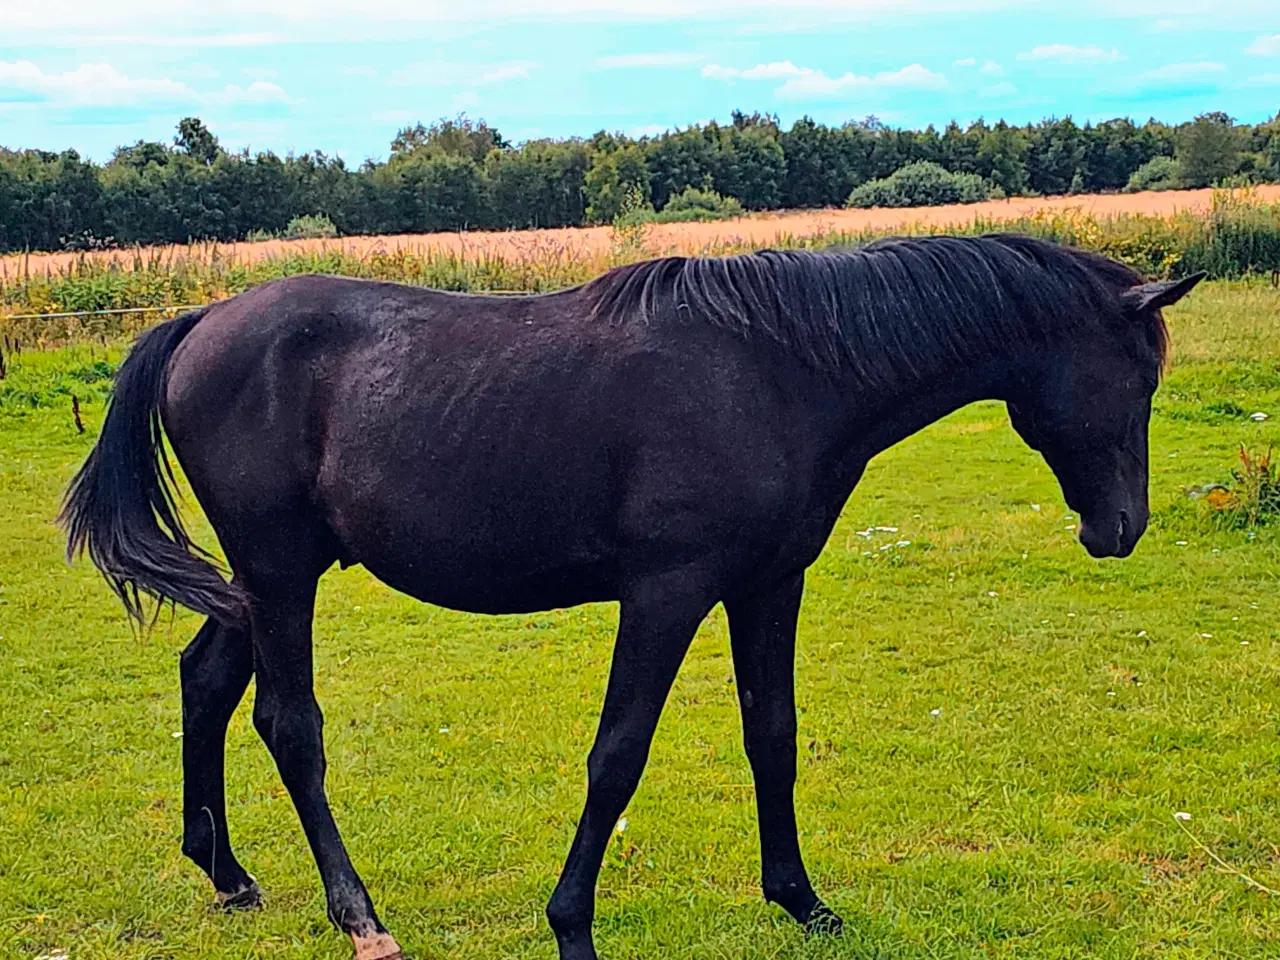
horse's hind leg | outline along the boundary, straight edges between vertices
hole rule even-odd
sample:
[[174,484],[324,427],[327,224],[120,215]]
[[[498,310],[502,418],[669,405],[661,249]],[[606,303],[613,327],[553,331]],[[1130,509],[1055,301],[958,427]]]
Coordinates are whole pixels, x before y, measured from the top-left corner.
[[260,889],[235,858],[229,840],[225,807],[224,753],[227,724],[242,698],[252,674],[252,650],[248,632],[223,626],[209,619],[183,652],[180,665],[183,726],[184,821],[183,852],[212,879],[219,903],[229,908],[254,907],[260,900]]
[[[324,883],[330,920],[354,940],[357,960],[391,960],[402,956],[398,946],[378,919],[369,896],[345,849],[325,795],[325,761],[322,734],[322,715],[313,690],[312,624],[318,572],[298,560],[307,554],[300,539],[287,538],[266,549],[246,565],[245,581],[252,600],[252,630],[257,690],[253,717],[255,726],[275,760],[285,786],[291,796]],[[255,572],[254,559],[263,564]]]

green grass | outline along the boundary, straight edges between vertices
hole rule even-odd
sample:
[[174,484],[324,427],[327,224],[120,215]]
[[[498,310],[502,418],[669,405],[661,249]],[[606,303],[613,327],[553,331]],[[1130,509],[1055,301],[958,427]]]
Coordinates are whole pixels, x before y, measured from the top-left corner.
[[[874,461],[810,579],[800,629],[801,760],[798,799],[802,841],[818,889],[851,923],[843,941],[807,940],[760,898],[752,792],[740,741],[724,617],[718,610],[704,626],[676,685],[624,837],[610,851],[601,879],[597,937],[604,957],[887,958],[1280,958],[1280,901],[1221,871],[1175,824],[1174,811],[1190,812],[1189,828],[1234,868],[1280,890],[1280,524],[1248,532],[1219,530],[1182,491],[1228,475],[1239,445],[1280,442],[1280,293],[1261,283],[1209,283],[1169,314],[1177,354],[1153,418],[1152,527],[1133,559],[1095,563],[1079,548],[1051,472],[1013,434],[999,405],[969,407]],[[228,918],[208,909],[212,890],[180,853],[178,653],[198,624],[185,612],[137,638],[91,568],[64,566],[53,517],[61,488],[92,444],[115,352],[82,348],[17,357],[0,393],[0,957],[32,958],[62,947],[76,960],[348,958],[349,944],[329,928],[316,872],[290,804],[242,706],[230,733],[228,764],[232,840],[269,895],[264,911]],[[416,604],[352,569],[325,577],[316,628],[317,693],[326,712],[330,796],[351,850],[388,925],[416,958],[554,957],[553,940],[542,917],[583,799],[585,759],[603,692],[616,609],[606,605],[525,617],[476,618]],[[80,396],[89,433],[75,434],[68,394]],[[879,524],[899,530],[863,539],[856,532]]]

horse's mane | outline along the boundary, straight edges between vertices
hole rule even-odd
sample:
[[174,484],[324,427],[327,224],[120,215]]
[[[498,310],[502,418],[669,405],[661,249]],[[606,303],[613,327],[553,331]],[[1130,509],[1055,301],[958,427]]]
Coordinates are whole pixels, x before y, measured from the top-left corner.
[[1168,333],[1157,313],[1149,324],[1122,313],[1117,294],[1143,280],[1134,270],[1102,256],[1013,234],[976,237],[933,237],[883,240],[862,248],[816,252],[771,250],[722,258],[667,257],[616,268],[585,286],[596,317],[619,323],[692,317],[751,336],[767,336],[818,368],[850,370],[872,382],[887,382],[898,376],[966,365],[1014,347],[1091,332],[1120,337],[1135,350],[1146,352],[1163,367]]

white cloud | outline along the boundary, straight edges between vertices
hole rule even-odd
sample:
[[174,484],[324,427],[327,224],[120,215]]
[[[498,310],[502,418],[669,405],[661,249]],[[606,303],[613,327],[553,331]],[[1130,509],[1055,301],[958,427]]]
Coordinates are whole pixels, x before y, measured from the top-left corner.
[[1205,78],[1226,72],[1224,63],[1200,61],[1170,64],[1142,73],[1135,79],[1153,83],[1176,83]]
[[[147,34],[143,33],[125,33],[63,34],[57,46],[73,46],[78,48],[109,47],[118,46],[195,49],[262,46],[282,43],[288,39],[281,35],[261,32],[244,32],[240,33]],[[4,11],[0,9],[0,23],[4,23]]]
[[1257,87],[1267,87],[1280,86],[1280,73],[1269,73],[1250,77],[1245,83],[1246,86]]
[[1003,76],[1004,71],[1000,64],[992,60],[986,60],[980,69],[980,73],[986,76],[995,77]]
[[828,96],[848,91],[887,88],[901,88],[931,90],[939,90],[948,86],[945,77],[918,64],[912,64],[896,71],[878,73],[873,76],[861,76],[849,73],[833,78],[827,77],[820,71],[805,74],[788,80],[777,92],[779,96],[787,98],[799,98],[807,96]]
[[652,52],[603,56],[595,59],[595,67],[602,69],[670,68],[695,64],[705,59],[701,55],[685,52]]
[[1156,91],[1165,88],[1180,86],[1209,90],[1217,86],[1216,82],[1226,71],[1226,66],[1221,62],[1198,61],[1169,64],[1112,82],[1107,87],[1108,92],[1121,92],[1129,94]]
[[790,61],[776,61],[744,69],[735,68],[712,64],[703,68],[702,75],[709,78],[724,80],[747,79],[783,79],[784,83],[775,91],[777,96],[786,99],[832,96],[852,91],[891,88],[928,89],[937,90],[948,86],[945,77],[918,64],[912,64],[895,71],[880,72],[872,76],[857,75],[850,72],[833,77],[820,70],[798,66]]
[[977,65],[977,58],[970,56],[953,61],[953,65],[959,67],[972,67]]
[[702,75],[709,78],[722,80],[739,79],[763,79],[796,77],[817,72],[809,69],[799,67],[789,61],[776,61],[744,69],[734,68],[711,64],[703,68]]
[[1010,82],[1006,80],[981,88],[978,92],[979,97],[985,99],[1001,99],[1009,97],[1018,93],[1018,88]]
[[60,106],[120,106],[144,103],[191,101],[196,98],[195,92],[185,84],[162,78],[131,78],[108,64],[85,63],[73,70],[61,73],[46,73],[31,60],[0,61],[0,98],[8,89]]
[[[41,0],[6,0],[0,7],[0,34],[14,29],[55,31],[60,28],[121,30],[137,24],[149,30],[174,26],[188,32],[200,29],[226,30],[228,22],[260,23],[265,20],[324,26],[329,36],[342,36],[342,26],[384,24],[421,24],[500,23],[517,17],[538,20],[554,17],[606,17],[653,20],[685,20],[717,15],[768,14],[779,11],[775,0],[492,0],[469,4],[440,0],[312,0],[306,4],[290,0],[224,0],[216,5],[199,0],[116,0],[110,4],[95,0],[61,0],[57,4]],[[784,13],[813,12],[829,17],[864,18],[900,12],[911,15],[993,9],[1015,5],[1025,0],[789,0]]]
[[516,62],[502,65],[482,74],[478,82],[482,84],[490,84],[503,82],[516,79],[528,79],[530,68],[535,68],[540,64],[527,62]]
[[[438,0],[225,0],[212,4],[204,0],[78,0],[4,0],[0,5],[0,35],[14,47],[37,42],[73,49],[87,45],[69,42],[72,32],[90,40],[101,34],[130,33],[193,35],[242,32],[250,36],[265,23],[282,26],[279,42],[424,38],[440,42],[457,27],[509,24],[514,20],[537,22],[552,18],[662,22],[688,21],[718,17],[767,34],[797,28],[812,29],[839,23],[915,18],[1031,8],[1033,0],[789,0],[785,5],[772,0],[487,0],[472,4]],[[1275,0],[1215,0],[1212,14],[1217,25],[1229,21],[1255,25],[1265,17],[1274,17]],[[1123,16],[1171,17],[1204,14],[1205,0],[1128,0]],[[1114,0],[1086,0],[1079,12],[1083,15],[1117,16]]]
[[513,61],[502,63],[454,63],[439,61],[419,61],[393,71],[388,79],[390,83],[403,86],[434,87],[445,87],[487,85],[528,78],[531,71],[542,66],[538,61]]
[[1049,44],[1035,47],[1031,50],[1018,53],[1016,58],[1021,61],[1053,61],[1072,65],[1118,62],[1127,58],[1116,49],[1107,51],[1097,46],[1077,46],[1065,44]]
[[275,103],[288,103],[292,102],[284,90],[276,83],[256,79],[243,89],[237,85],[229,85],[219,92],[201,97],[205,102],[226,105],[230,104]]
[[167,78],[149,78],[129,77],[110,64],[88,63],[61,73],[48,73],[30,60],[0,61],[0,99],[16,94],[36,99],[44,105],[58,107],[112,107],[183,103],[217,105],[283,103],[292,102],[284,90],[272,81],[255,80],[246,87],[232,84],[213,92],[198,92],[187,84]]
[[1268,36],[1258,36],[1245,51],[1248,55],[1273,56],[1280,55],[1280,33]]

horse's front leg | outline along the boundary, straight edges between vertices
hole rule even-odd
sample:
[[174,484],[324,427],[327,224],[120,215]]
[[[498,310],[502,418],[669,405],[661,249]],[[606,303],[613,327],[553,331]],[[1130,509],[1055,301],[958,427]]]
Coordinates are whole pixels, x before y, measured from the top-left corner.
[[636,583],[622,598],[619,626],[604,705],[595,741],[588,759],[588,791],[585,805],[563,872],[547,908],[548,919],[557,939],[561,960],[597,960],[591,929],[594,916],[595,889],[603,856],[617,823],[639,784],[662,708],[697,627],[717,600],[704,577],[682,571]]
[[758,812],[762,861],[762,888],[767,900],[778,904],[811,932],[839,932],[844,922],[816,896],[803,862],[798,840],[793,796],[797,761],[794,686],[795,634],[804,581],[802,571],[770,589],[726,601],[746,752],[753,772]]

